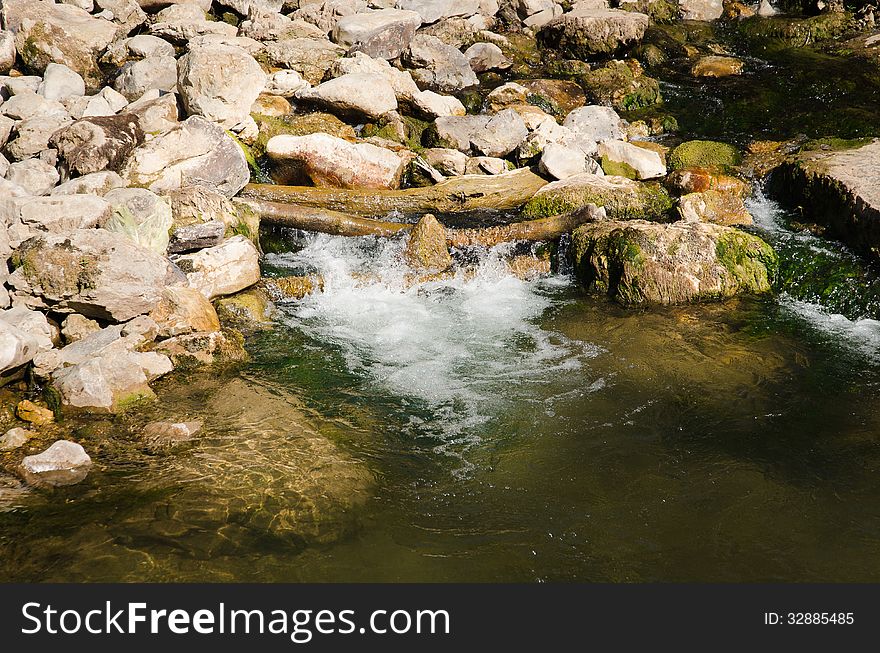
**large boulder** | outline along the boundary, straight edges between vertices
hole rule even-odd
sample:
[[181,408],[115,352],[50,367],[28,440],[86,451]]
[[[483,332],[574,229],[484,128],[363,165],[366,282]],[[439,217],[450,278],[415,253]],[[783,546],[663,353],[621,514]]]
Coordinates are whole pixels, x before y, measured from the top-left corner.
[[174,257],[175,264],[186,274],[190,286],[197,289],[210,300],[237,292],[255,284],[260,278],[259,255],[252,242],[242,236],[234,236],[220,245],[189,254]]
[[150,312],[160,301],[164,287],[182,279],[179,271],[161,255],[137,246],[126,237],[101,229],[74,230],[66,235],[49,234],[34,237],[24,242],[12,258],[15,269],[7,282],[24,302],[66,313],[77,312],[90,317],[116,322],[128,320],[136,316]]
[[778,271],[778,260],[772,248],[759,238],[733,228],[699,222],[684,222],[662,224],[638,220],[624,222],[612,221],[598,222],[581,226],[573,232],[571,250],[576,274],[589,291],[605,294],[623,304],[670,304],[723,299],[739,294],[759,294],[771,291]]
[[41,95],[49,100],[61,100],[72,97],[85,95],[85,83],[83,79],[77,72],[62,64],[49,63],[43,74],[43,79],[38,90]]
[[50,63],[60,63],[81,75],[87,86],[94,88],[99,85],[102,75],[98,67],[98,58],[117,36],[120,27],[109,21],[89,15],[87,11],[71,5],[36,1],[27,3],[26,14],[21,20],[17,28],[15,42],[18,53],[27,68],[41,74]]
[[243,150],[221,127],[200,116],[192,116],[168,132],[157,137],[134,150],[122,172],[129,184],[144,187],[159,193],[190,185],[205,185],[216,189],[231,198],[249,182],[250,173]]
[[249,115],[251,106],[265,86],[266,76],[255,59],[241,48],[217,44],[209,44],[191,48],[178,62],[178,88],[186,111],[191,115],[201,115],[227,128],[232,128],[246,119]]
[[136,117],[129,114],[83,118],[54,133],[49,142],[54,147],[67,170],[74,175],[84,175],[105,170],[119,170],[128,156],[144,139],[144,134]]
[[406,49],[422,22],[421,16],[413,11],[390,9],[383,9],[344,17],[337,22],[332,33],[333,40],[342,46],[360,51],[372,57],[387,59],[395,59]]
[[578,59],[588,58],[595,55],[613,53],[623,47],[638,43],[642,39],[650,21],[648,16],[640,13],[613,9],[592,8],[588,2],[581,5],[544,25],[538,33],[539,42],[546,47],[557,48],[563,56]]
[[573,211],[592,204],[605,208],[609,218],[613,220],[646,219],[664,219],[667,213],[673,206],[672,200],[665,188],[655,183],[643,183],[619,176],[603,176],[587,173],[572,176],[543,186],[523,207],[523,215],[532,218],[539,218]]
[[398,187],[405,164],[405,160],[389,150],[367,143],[354,144],[342,139],[325,134],[313,134],[305,136],[276,136],[269,140],[266,150],[269,157],[276,161],[293,161],[301,165],[304,173],[315,186],[375,189],[392,189]]
[[81,445],[67,440],[58,440],[40,454],[27,456],[22,461],[18,469],[19,473],[26,482],[39,487],[54,487],[72,485],[85,479],[92,464],[91,459]]
[[371,118],[375,119],[390,111],[396,110],[398,105],[394,89],[384,76],[367,73],[351,73],[330,80],[312,88],[301,91],[296,95],[299,100],[325,108],[335,113]]

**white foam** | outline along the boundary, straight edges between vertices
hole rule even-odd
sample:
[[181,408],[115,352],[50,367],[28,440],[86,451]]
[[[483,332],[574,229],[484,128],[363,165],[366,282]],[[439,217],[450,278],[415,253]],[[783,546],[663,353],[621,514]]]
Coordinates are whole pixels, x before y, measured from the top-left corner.
[[[557,375],[580,370],[584,362],[598,353],[596,346],[570,340],[559,334],[545,331],[535,323],[548,308],[559,302],[559,290],[570,283],[564,276],[537,281],[523,281],[512,275],[503,260],[504,248],[496,248],[481,256],[475,274],[458,273],[453,279],[409,285],[405,280],[410,271],[401,261],[402,241],[315,235],[300,252],[271,256],[270,261],[274,266],[313,267],[323,276],[324,290],[287,307],[289,322],[317,340],[338,348],[350,369],[391,395],[417,400],[410,421],[414,436],[440,437],[439,451],[461,453],[478,440],[477,431],[519,397],[534,398],[529,386],[545,383]],[[419,407],[428,410],[429,419],[419,418]],[[585,387],[595,379],[585,379]]]

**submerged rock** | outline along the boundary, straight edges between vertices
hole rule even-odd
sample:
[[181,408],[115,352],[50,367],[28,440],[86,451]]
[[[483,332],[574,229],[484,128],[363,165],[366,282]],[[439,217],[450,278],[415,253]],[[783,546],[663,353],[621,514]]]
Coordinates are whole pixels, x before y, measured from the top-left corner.
[[674,204],[666,189],[656,183],[641,183],[621,176],[603,176],[587,173],[573,176],[566,179],[550,183],[540,189],[523,207],[523,216],[530,218],[538,218],[570,212],[593,204],[605,208],[608,216],[611,220],[650,219],[662,220]]
[[148,448],[155,450],[173,447],[180,444],[191,441],[201,429],[203,425],[201,421],[181,422],[164,422],[153,422],[146,425],[141,433],[141,437]]
[[592,223],[580,227],[572,233],[572,255],[576,274],[589,291],[604,294],[623,304],[671,304],[722,299],[739,294],[758,294],[770,292],[778,273],[778,260],[772,248],[759,238],[733,228],[699,222],[684,222],[661,224],[638,220],[625,222],[613,221]]
[[744,203],[742,196],[736,193],[713,190],[707,190],[702,192],[683,195],[679,200],[678,211],[682,219],[688,221],[701,221],[724,225],[752,225],[753,220]]
[[25,444],[37,434],[19,427],[17,427],[7,431],[3,436],[0,436],[0,452],[5,451],[10,451],[19,448]]
[[41,406],[29,400],[24,400],[19,402],[16,408],[16,415],[20,420],[40,426],[54,422],[54,412],[44,406]]
[[734,57],[718,56],[713,55],[700,58],[692,67],[691,72],[695,77],[703,77],[718,78],[741,74],[744,67],[743,61]]
[[67,440],[59,440],[52,444],[48,449],[37,455],[26,456],[19,467],[19,473],[26,482],[38,486],[58,487],[70,485],[80,482],[86,478],[92,463],[91,459],[81,445]]
[[633,58],[625,61],[613,60],[602,67],[580,75],[578,79],[591,103],[611,106],[622,111],[630,111],[652,106],[662,101],[659,84],[657,80],[646,75],[638,61]]

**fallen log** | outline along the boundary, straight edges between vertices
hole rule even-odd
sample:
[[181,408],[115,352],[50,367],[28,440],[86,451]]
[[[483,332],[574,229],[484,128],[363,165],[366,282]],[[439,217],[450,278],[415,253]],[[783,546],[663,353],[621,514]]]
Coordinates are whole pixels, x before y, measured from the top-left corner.
[[382,215],[392,211],[400,211],[404,213],[449,213],[466,212],[486,209],[507,210],[517,208],[532,198],[537,191],[548,183],[528,169],[524,168],[497,175],[467,175],[449,178],[432,186],[399,190],[380,190],[350,189],[262,184],[247,184],[240,197],[273,202],[288,203],[364,216]]
[[[390,237],[412,229],[412,224],[381,221],[324,209],[318,209],[290,204],[244,198],[234,198],[234,203],[258,213],[262,222],[340,236],[367,236]],[[552,240],[571,231],[580,225],[605,219],[605,209],[591,204],[574,212],[537,219],[484,228],[446,229],[447,245],[453,247],[478,246],[490,247],[503,242],[516,241],[537,241]]]

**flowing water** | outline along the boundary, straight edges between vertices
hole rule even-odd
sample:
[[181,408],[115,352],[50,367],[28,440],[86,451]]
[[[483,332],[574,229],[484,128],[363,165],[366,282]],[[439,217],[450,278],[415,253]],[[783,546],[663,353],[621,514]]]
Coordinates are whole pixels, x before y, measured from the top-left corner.
[[[502,249],[468,254],[473,270],[450,279],[413,284],[400,262],[401,241],[313,236],[301,238],[289,252],[267,256],[267,273],[321,273],[324,291],[282,306],[277,325],[248,339],[253,362],[225,373],[200,373],[159,384],[158,407],[125,419],[95,418],[76,423],[75,434],[97,461],[85,482],[50,494],[0,485],[0,577],[5,580],[472,581],[663,581],[880,580],[880,309],[871,268],[842,247],[798,230],[787,213],[758,191],[750,206],[759,230],[781,252],[784,287],[779,297],[636,311],[586,296],[565,274],[525,282],[508,273]],[[198,441],[174,452],[147,450],[136,435],[143,422],[161,418],[204,420]]]

